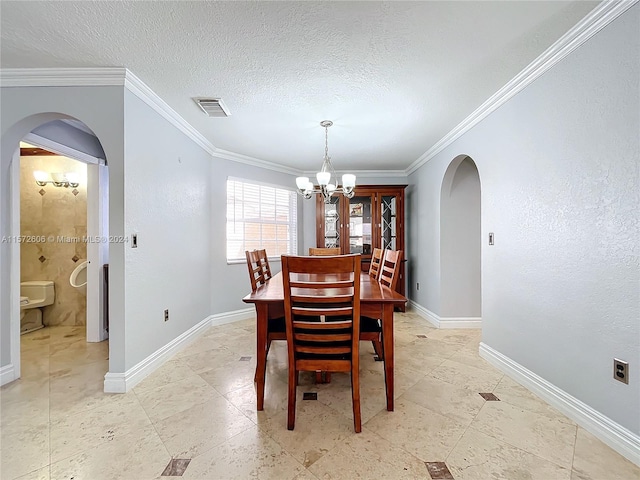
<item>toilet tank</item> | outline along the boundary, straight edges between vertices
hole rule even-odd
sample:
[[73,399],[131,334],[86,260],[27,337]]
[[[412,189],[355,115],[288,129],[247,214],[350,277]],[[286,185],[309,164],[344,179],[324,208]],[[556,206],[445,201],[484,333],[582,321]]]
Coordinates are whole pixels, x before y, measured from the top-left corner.
[[20,295],[23,296],[29,297],[31,303],[42,302],[42,305],[49,305],[53,304],[55,296],[54,287],[54,282],[48,280],[40,281],[31,281],[21,282]]

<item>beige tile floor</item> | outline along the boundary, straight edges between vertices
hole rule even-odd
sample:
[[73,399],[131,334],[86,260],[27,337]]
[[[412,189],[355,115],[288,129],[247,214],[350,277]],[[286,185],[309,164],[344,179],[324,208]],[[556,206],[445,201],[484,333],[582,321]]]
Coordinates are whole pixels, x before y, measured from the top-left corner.
[[[256,412],[253,376],[255,365],[254,320],[214,327],[127,394],[104,394],[101,389],[108,362],[108,343],[86,344],[82,327],[51,327],[21,337],[23,378],[0,389],[1,411],[0,476],[3,480],[22,479],[45,480],[158,479],[172,459],[190,459],[182,478],[215,480],[222,479],[430,479],[425,462],[445,462],[455,480],[630,480],[640,478],[640,469],[478,357],[479,330],[437,330],[412,313],[396,315],[396,411],[386,412],[382,363],[373,361],[371,345],[363,342],[361,368],[363,433],[353,433],[349,376],[335,373],[329,385],[315,385],[310,374],[301,378],[295,431],[286,430],[286,344],[275,341],[268,359],[267,386],[264,412]],[[478,392],[493,392],[501,401],[485,401]],[[304,391],[317,392],[317,401],[301,401]]]

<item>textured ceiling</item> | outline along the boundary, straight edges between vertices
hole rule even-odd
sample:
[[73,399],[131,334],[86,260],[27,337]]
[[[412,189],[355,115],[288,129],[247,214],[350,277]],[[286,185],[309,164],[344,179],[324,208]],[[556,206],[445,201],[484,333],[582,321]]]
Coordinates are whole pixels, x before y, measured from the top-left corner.
[[[314,170],[320,166],[324,148],[324,130],[318,125],[323,118],[335,121],[329,132],[329,152],[337,170],[404,170],[593,9],[598,2],[579,1],[375,2],[214,2],[210,1],[126,2],[42,2],[1,1],[1,67],[127,67],[218,148],[297,169]],[[191,99],[202,96],[222,97],[232,114],[229,118],[207,118]]]

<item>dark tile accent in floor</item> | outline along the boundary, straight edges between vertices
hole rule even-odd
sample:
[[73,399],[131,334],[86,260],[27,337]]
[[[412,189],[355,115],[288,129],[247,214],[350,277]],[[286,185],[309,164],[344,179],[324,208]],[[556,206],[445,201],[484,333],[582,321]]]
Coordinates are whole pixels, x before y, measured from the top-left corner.
[[192,459],[171,459],[165,469],[160,476],[182,476],[185,471],[191,460]]
[[303,400],[317,400],[317,392],[304,392],[303,395]]
[[240,361],[250,361],[252,357],[250,356],[242,356],[240,359]]
[[486,401],[500,401],[500,399],[492,393],[479,393],[479,395],[483,397]]
[[425,462],[427,469],[432,480],[455,480],[448,468],[444,462]]
[[415,335],[419,338],[427,338],[427,336],[422,334],[418,335]]

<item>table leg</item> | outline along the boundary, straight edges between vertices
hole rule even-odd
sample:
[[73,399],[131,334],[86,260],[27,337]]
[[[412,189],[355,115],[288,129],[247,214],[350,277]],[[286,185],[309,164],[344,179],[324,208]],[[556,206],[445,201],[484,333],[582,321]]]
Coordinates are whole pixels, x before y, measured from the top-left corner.
[[264,304],[256,304],[257,324],[257,336],[256,351],[257,359],[256,370],[254,380],[256,382],[257,404],[257,410],[262,411],[264,407],[264,398],[267,352],[267,339],[268,317],[268,305]]
[[384,304],[383,308],[382,329],[384,356],[385,381],[387,402],[387,411],[394,411],[394,347],[393,324],[393,314],[394,308],[393,304]]

